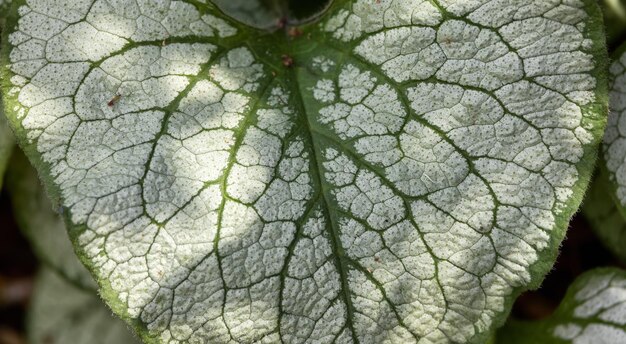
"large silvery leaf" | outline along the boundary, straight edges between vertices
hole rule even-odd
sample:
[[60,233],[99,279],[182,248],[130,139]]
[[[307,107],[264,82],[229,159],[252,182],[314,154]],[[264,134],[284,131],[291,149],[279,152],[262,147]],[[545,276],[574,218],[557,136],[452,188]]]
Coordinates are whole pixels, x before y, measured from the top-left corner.
[[31,344],[69,343],[78,344],[131,344],[140,343],[132,334],[123,321],[113,316],[110,311],[94,291],[81,289],[68,282],[51,270],[43,269],[37,277],[28,317],[28,337]]
[[77,258],[67,234],[64,222],[61,216],[55,212],[44,190],[41,186],[36,173],[25,158],[23,154],[16,152],[10,162],[10,168],[7,174],[7,182],[15,218],[22,232],[29,241],[38,258],[47,264],[55,271],[79,287],[93,290],[95,295],[96,286],[90,274]]
[[471,1],[337,0],[315,24],[267,34],[236,23],[208,4],[192,1],[73,1],[33,0],[19,6],[4,48],[6,109],[20,142],[65,210],[72,239],[103,290],[103,296],[115,311],[135,326],[147,342],[423,343],[480,342],[503,320],[514,297],[525,288],[536,287],[551,265],[570,216],[579,205],[605,121],[606,87],[600,71],[605,62],[599,11],[594,1]]
[[550,318],[541,321],[531,322],[513,321],[498,331],[496,343],[519,344],[534,344],[538,343],[553,344],[620,344],[626,342],[626,272],[619,269],[612,268],[593,270],[582,275],[572,284],[560,306]]

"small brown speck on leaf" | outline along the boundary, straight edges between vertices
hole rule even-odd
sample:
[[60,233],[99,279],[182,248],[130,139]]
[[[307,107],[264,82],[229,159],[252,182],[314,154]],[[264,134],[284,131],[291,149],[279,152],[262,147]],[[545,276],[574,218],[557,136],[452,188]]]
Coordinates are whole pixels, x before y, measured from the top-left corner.
[[287,31],[288,36],[292,38],[296,38],[302,35],[303,33],[301,29],[297,27],[290,27]]
[[286,27],[287,23],[287,18],[285,17],[278,19],[277,25],[278,29],[284,29]]
[[283,66],[287,67],[288,68],[292,67],[294,65],[294,61],[292,57],[288,55],[285,54],[281,56]]

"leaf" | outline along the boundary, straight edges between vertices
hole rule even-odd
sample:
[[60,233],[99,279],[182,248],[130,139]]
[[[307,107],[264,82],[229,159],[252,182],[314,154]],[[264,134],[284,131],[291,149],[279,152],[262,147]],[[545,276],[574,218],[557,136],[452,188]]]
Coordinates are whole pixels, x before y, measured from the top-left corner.
[[[6,122],[3,112],[2,98],[0,96],[0,190],[2,189],[5,171],[6,171],[7,165],[15,144],[12,132]],[[11,0],[0,0],[0,33],[4,28],[4,15],[8,10]]]
[[613,185],[609,183],[606,174],[601,172],[594,180],[590,189],[585,198],[582,210],[585,216],[590,223],[591,227],[602,242],[614,255],[624,261],[626,261],[626,228],[626,221],[618,205],[618,201],[613,198],[614,190]]
[[81,289],[68,282],[49,269],[42,269],[37,277],[28,317],[28,339],[31,344],[67,343],[82,344],[128,344],[139,343],[121,320],[113,316],[108,308],[103,304],[94,291]]
[[12,132],[7,124],[1,108],[2,103],[0,98],[0,191],[2,188],[4,179],[4,175],[6,171],[8,162],[12,153],[14,146],[14,141]]
[[134,326],[146,342],[321,342],[428,343],[484,341],[504,319],[514,298],[525,289],[537,286],[552,264],[570,218],[579,205],[590,174],[606,117],[606,88],[602,67],[606,61],[600,15],[595,1],[469,1],[337,0],[317,23],[268,34],[233,22],[211,6],[194,1],[74,1],[71,9],[54,0],[43,0],[20,6],[5,48],[7,113],[21,142],[52,194],[65,207],[71,236],[113,310]]
[[614,54],[613,62],[610,67],[610,113],[602,148],[603,152],[604,164],[602,165],[612,187],[611,195],[616,201],[618,207],[621,213],[625,215],[626,197],[626,174],[624,170],[626,167],[626,134],[624,134],[624,120],[626,112],[626,106],[624,101],[626,98],[626,45],[622,45]]
[[281,15],[275,9],[268,6],[261,0],[244,0],[240,1],[228,0],[215,0],[212,2],[225,13],[235,19],[254,27],[268,29],[276,27]]
[[604,4],[613,11],[614,15],[620,19],[624,21],[626,21],[626,9],[624,5],[618,0],[604,0]]
[[16,152],[11,160],[10,168],[7,174],[8,187],[13,208],[13,213],[22,232],[29,241],[39,259],[46,263],[55,271],[79,287],[95,291],[97,287],[92,277],[75,255],[74,250],[67,234],[64,222],[60,215],[56,213],[39,181],[36,172],[30,165],[23,154]]
[[583,209],[593,228],[606,246],[619,258],[626,261],[626,210],[626,129],[624,120],[626,119],[626,45],[622,45],[614,54],[613,62],[610,67],[610,113],[602,147],[603,159],[600,172]]
[[14,0],[0,0],[0,10],[2,14],[1,16],[0,14],[0,21],[3,19],[13,1]]
[[620,0],[605,0],[600,3],[603,11],[603,15],[605,23],[607,42],[610,51],[616,50],[623,42],[626,31],[626,3],[624,3]]
[[227,15],[247,25],[258,28],[269,30],[274,30],[285,24],[306,22],[316,18],[322,13],[330,2],[329,0],[310,0],[306,1],[292,0],[213,0],[214,4]]
[[626,272],[616,268],[605,268],[589,271],[582,275],[571,285],[559,307],[552,316],[545,320],[532,322],[512,321],[498,331],[497,343],[518,344],[551,343],[597,344],[595,343],[616,344],[626,342]]
[[28,317],[29,341],[34,344],[67,343],[85,344],[89,343],[116,344],[125,344],[138,343],[123,321],[113,316],[96,293],[96,286],[91,276],[75,255],[65,229],[63,221],[58,214],[54,213],[45,193],[41,186],[34,170],[27,161],[24,155],[17,153],[12,158],[8,177],[10,194],[14,212],[22,231],[31,243],[39,258],[48,264],[38,274]]

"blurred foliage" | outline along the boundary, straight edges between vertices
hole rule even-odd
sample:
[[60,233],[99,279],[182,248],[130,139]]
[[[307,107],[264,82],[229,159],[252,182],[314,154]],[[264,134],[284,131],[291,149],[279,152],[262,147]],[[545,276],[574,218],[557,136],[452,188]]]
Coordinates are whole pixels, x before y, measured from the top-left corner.
[[607,39],[607,44],[610,52],[616,49],[622,42],[626,41],[626,0],[599,0],[601,6],[604,13]]
[[305,19],[318,13],[324,10],[324,9],[328,4],[331,0],[309,0],[305,1],[301,0],[288,0],[288,7],[291,11],[291,16],[292,16],[298,19]]

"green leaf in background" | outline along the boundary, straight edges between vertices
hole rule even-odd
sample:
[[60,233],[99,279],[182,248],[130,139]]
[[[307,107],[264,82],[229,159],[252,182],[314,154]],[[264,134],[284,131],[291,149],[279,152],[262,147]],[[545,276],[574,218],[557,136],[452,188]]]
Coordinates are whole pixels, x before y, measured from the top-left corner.
[[28,316],[28,339],[30,344],[140,344],[139,340],[135,338],[124,322],[114,316],[94,291],[81,289],[68,282],[51,270],[44,268],[39,272],[36,280]]
[[7,114],[21,144],[56,201],[62,205],[74,244],[98,282],[107,303],[150,343],[278,343],[411,343],[484,342],[507,315],[513,300],[522,291],[538,285],[553,263],[568,222],[579,205],[588,182],[606,119],[605,50],[600,11],[595,1],[336,0],[317,23],[270,33],[236,23],[205,1],[41,0],[19,2],[4,39],[2,62]]
[[527,322],[511,320],[507,325],[499,330],[496,342],[510,344],[563,344],[567,343],[578,344],[613,344],[626,343],[626,271],[614,268],[606,268],[589,271],[578,277],[569,289],[559,307],[551,317],[541,321]]
[[[2,103],[2,97],[0,94],[0,190],[2,189],[4,177],[8,162],[15,145],[13,134],[6,121],[4,114],[4,106]],[[4,26],[5,16],[8,10],[11,0],[0,0],[0,32],[4,31]],[[0,81],[2,77],[0,74]]]
[[608,178],[604,174],[604,172],[600,172],[594,180],[590,189],[585,198],[582,210],[584,215],[590,223],[593,230],[603,243],[613,254],[624,262],[626,262],[626,221],[621,209],[618,205],[619,201],[615,199],[614,192],[614,186],[608,182]]
[[586,202],[585,213],[592,222],[594,229],[613,253],[622,259],[626,259],[626,249],[624,236],[626,212],[626,45],[622,45],[614,54],[614,60],[610,67],[610,111],[608,123],[604,138],[603,149],[603,163],[601,167],[601,172],[590,196],[594,198]]
[[603,10],[603,16],[605,21],[606,35],[607,43],[609,47],[609,51],[612,51],[620,45],[626,40],[626,3],[622,0],[601,0],[600,2]]
[[23,154],[16,152],[10,162],[10,168],[7,175],[8,186],[15,216],[22,231],[28,239],[37,255],[47,265],[42,268],[37,277],[28,317],[28,336],[30,344],[72,343],[77,344],[125,344],[140,343],[134,337],[123,321],[115,317],[98,296],[95,284],[91,276],[75,255],[63,221],[59,215],[55,213],[34,171]]
[[9,192],[14,215],[22,232],[29,241],[38,258],[47,264],[54,270],[83,289],[91,289],[95,293],[97,286],[87,270],[76,257],[63,220],[61,216],[55,212],[39,180],[36,172],[21,152],[16,152],[10,162],[10,167],[7,173],[7,188]]
[[1,108],[2,102],[0,98],[0,191],[3,187],[4,175],[12,153],[15,145],[13,134],[7,123],[6,119],[3,114],[3,109]]
[[4,28],[2,26],[4,18],[5,18],[8,13],[9,8],[13,0],[0,0],[0,28]]

